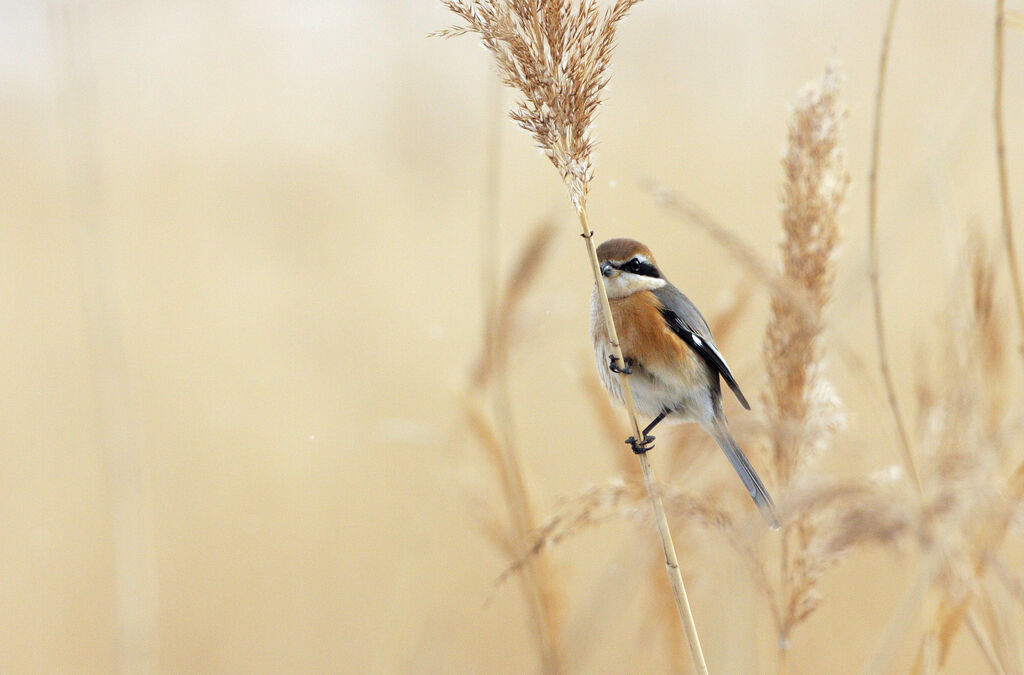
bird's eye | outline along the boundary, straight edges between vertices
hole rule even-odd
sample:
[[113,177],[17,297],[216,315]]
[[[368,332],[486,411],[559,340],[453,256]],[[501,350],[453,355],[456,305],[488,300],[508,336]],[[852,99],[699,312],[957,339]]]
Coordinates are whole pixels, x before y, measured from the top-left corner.
[[638,258],[633,258],[625,265],[625,269],[630,272],[638,272],[640,268],[641,264]]

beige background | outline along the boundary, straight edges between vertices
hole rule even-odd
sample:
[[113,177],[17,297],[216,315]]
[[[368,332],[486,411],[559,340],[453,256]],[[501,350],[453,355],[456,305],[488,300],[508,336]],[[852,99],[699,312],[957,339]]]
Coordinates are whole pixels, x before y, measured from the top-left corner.
[[[517,585],[491,586],[506,561],[480,534],[473,496],[497,490],[478,448],[465,438],[459,400],[482,332],[481,222],[493,77],[487,56],[472,39],[427,39],[452,20],[437,2],[4,2],[0,7],[0,310],[7,328],[0,332],[0,671],[107,672],[127,665],[117,645],[120,624],[156,650],[142,660],[159,672],[525,672],[537,667]],[[612,83],[598,121],[597,175],[589,204],[597,236],[630,235],[649,243],[672,280],[710,314],[745,278],[743,270],[707,237],[668,218],[637,184],[653,176],[693,198],[767,254],[779,239],[777,198],[788,108],[801,84],[819,77],[829,58],[843,63],[849,116],[844,134],[852,177],[829,336],[864,359],[834,358],[829,367],[849,414],[849,428],[823,465],[839,473],[862,474],[894,464],[891,424],[875,368],[866,257],[866,165],[884,2],[675,2],[647,0],[621,26]],[[899,393],[913,419],[916,369],[934,353],[969,229],[999,232],[991,114],[992,3],[904,2],[894,36],[881,172],[880,221],[887,309]],[[549,261],[527,302],[511,380],[523,459],[539,514],[615,473],[615,460],[579,384],[592,367],[586,331],[591,274],[558,178],[524,133],[500,121],[500,253],[507,264],[540,218],[553,217],[560,227]],[[576,664],[587,673],[663,668],[664,646],[638,643],[651,613],[645,548],[654,533],[617,521],[573,538],[554,552]],[[907,582],[914,554],[867,549],[857,552],[824,579],[825,605],[793,638],[793,673],[855,672],[870,655]],[[712,537],[678,543],[713,670],[749,673],[775,663],[768,614],[736,555]],[[1024,208],[1024,33],[1010,33],[1007,44],[1006,114],[1011,188],[1018,214]],[[723,348],[753,402],[764,388],[759,348],[768,300],[759,286],[742,323]],[[968,672],[984,663],[966,633],[955,643],[953,672]],[[727,476],[725,463],[706,450],[686,487]],[[1003,271],[997,285],[1008,328],[1015,328]]]

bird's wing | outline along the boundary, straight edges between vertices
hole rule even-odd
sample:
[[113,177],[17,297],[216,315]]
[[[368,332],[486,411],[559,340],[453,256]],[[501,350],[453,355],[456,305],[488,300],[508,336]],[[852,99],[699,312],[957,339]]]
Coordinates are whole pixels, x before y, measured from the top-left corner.
[[652,292],[662,304],[661,313],[668,326],[716,372],[722,376],[743,407],[749,410],[750,406],[724,359],[714,342],[710,329],[697,308],[686,296],[669,284]]

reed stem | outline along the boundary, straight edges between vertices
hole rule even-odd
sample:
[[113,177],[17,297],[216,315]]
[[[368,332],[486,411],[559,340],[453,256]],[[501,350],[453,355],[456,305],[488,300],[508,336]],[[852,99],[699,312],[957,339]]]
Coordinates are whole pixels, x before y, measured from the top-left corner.
[[922,492],[922,484],[910,448],[909,439],[897,398],[889,364],[887,344],[885,334],[882,301],[879,278],[879,257],[877,237],[877,180],[885,84],[891,36],[899,0],[891,0],[879,58],[878,77],[875,100],[869,179],[869,226],[868,230],[870,269],[870,283],[872,291],[875,329],[880,368],[889,404],[895,420],[905,467],[913,479],[919,496]]
[[994,44],[994,95],[993,114],[995,127],[996,147],[1001,207],[1002,227],[1016,309],[1021,329],[1024,335],[1024,299],[1014,239],[1006,162],[1005,141],[1002,113],[1004,57],[1004,37],[1005,15],[1004,0],[996,0],[996,14]]
[[[702,675],[707,675],[708,671],[694,620],[687,596],[659,488],[647,454],[637,454],[665,557],[666,572],[668,576],[680,619],[684,629],[696,672]],[[593,233],[590,228],[585,204],[581,201],[577,211],[586,244],[597,291],[613,354],[621,362],[625,364],[593,241]],[[628,376],[620,372],[619,376],[625,404],[635,438],[643,439],[635,402]]]
[[[911,451],[909,441],[896,395],[888,359],[879,278],[879,258],[876,232],[877,218],[877,179],[885,84],[892,31],[899,0],[891,0],[880,52],[874,114],[869,179],[869,240],[870,274],[879,362],[889,404],[895,419],[904,461],[908,471],[912,475],[919,500],[923,497],[923,487]],[[1003,0],[996,0],[995,54],[994,59],[995,82],[994,107],[997,152],[1002,203],[1003,228],[1019,319],[1024,332],[1024,307],[1014,246],[1005,163],[1005,152],[1001,113],[1003,57],[1002,52]],[[968,616],[973,625],[972,634],[981,649],[988,656],[987,646],[991,644],[982,628],[973,615],[973,611],[968,607]]]

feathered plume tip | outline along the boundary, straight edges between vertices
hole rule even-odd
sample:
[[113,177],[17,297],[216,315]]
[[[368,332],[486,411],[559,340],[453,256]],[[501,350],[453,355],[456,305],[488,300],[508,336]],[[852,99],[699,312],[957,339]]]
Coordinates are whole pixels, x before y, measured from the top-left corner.
[[821,445],[830,429],[841,423],[835,393],[822,375],[822,355],[819,337],[823,327],[822,311],[830,298],[834,279],[833,252],[839,238],[837,215],[850,181],[839,139],[840,126],[845,113],[837,95],[841,79],[837,66],[830,63],[822,80],[807,86],[800,93],[790,121],[788,146],[783,158],[784,180],[781,198],[784,239],[782,246],[782,275],[807,295],[808,311],[799,312],[781,298],[773,297],[764,353],[770,388],[765,406],[776,430],[774,461],[781,484],[787,484],[808,452]]
[[639,0],[618,0],[603,12],[595,0],[443,0],[443,4],[465,21],[466,25],[452,27],[434,34],[445,38],[475,32],[494,57],[499,73],[505,84],[518,90],[522,95],[510,113],[511,118],[531,135],[560,173],[575,207],[582,208],[593,176],[591,127],[603,90],[609,79],[608,67],[613,49],[616,25]]

